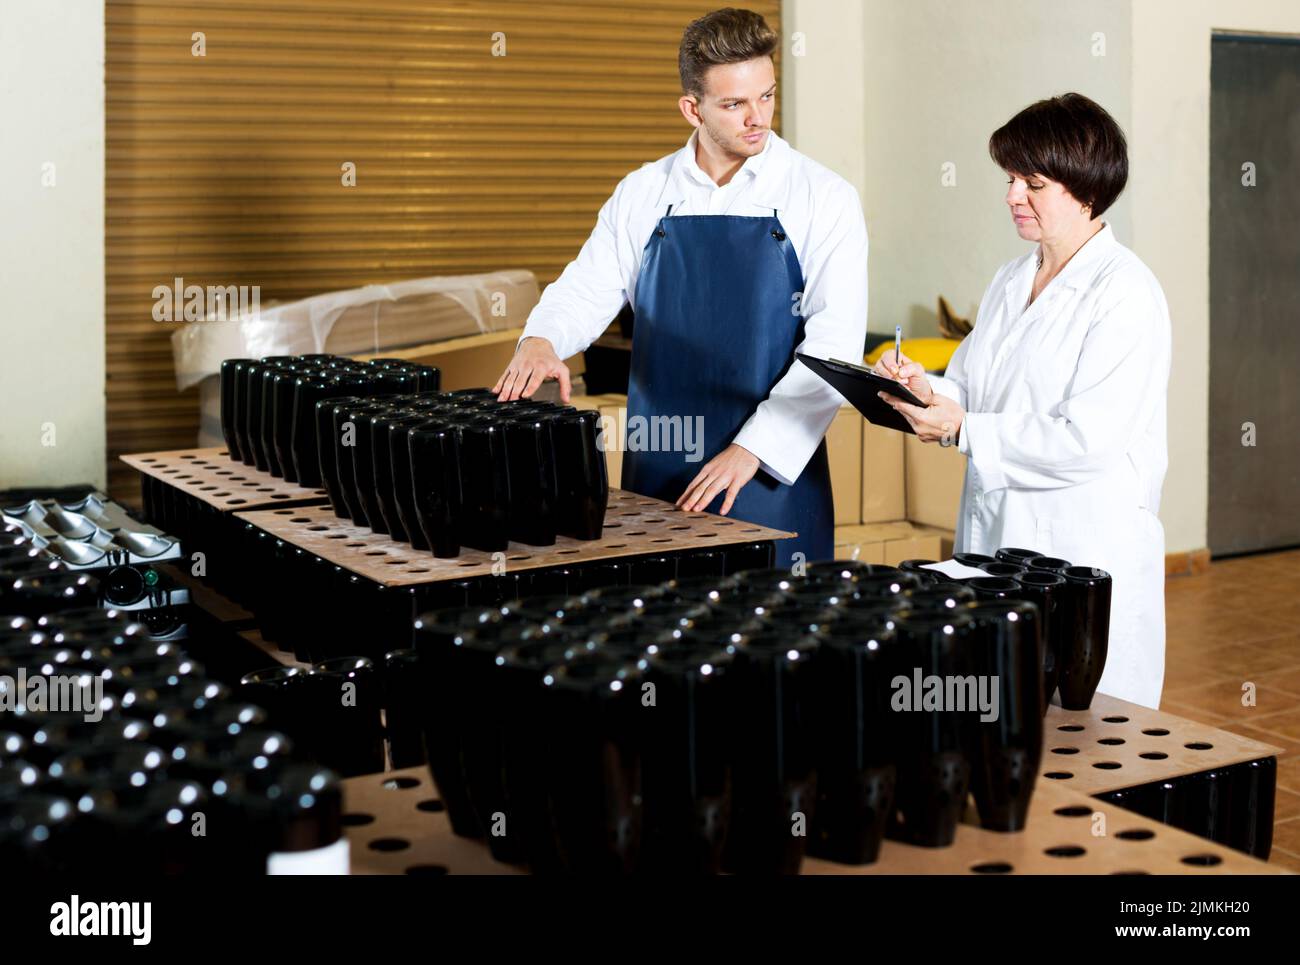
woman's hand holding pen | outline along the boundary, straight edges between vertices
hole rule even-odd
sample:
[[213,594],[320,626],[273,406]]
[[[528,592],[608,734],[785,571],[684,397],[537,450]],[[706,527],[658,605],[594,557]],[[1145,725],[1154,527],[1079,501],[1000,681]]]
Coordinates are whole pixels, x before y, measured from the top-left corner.
[[937,442],[944,446],[956,445],[966,411],[955,401],[943,395],[934,393],[922,366],[903,355],[886,350],[873,369],[877,374],[899,381],[917,398],[926,403],[925,407],[915,406],[883,391],[877,394],[904,417],[922,442]]
[[901,382],[912,394],[925,403],[929,404],[933,395],[932,389],[922,366],[909,358],[904,354],[886,350],[872,370],[878,375]]

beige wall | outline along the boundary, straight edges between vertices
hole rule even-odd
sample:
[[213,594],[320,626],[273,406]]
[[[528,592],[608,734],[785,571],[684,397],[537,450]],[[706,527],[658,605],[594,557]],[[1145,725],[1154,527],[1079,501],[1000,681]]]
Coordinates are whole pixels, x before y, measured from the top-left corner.
[[801,151],[850,181],[866,201],[866,171],[868,160],[866,133],[867,63],[863,46],[865,6],[858,2],[827,2],[823,0],[784,0],[782,7],[782,135]]
[[[899,323],[907,336],[937,335],[936,298],[943,293],[959,315],[971,317],[996,269],[1031,247],[1017,237],[1004,204],[1005,178],[987,154],[988,135],[1024,106],[1043,97],[1073,90],[1098,100],[1127,130],[1130,117],[1130,60],[1128,0],[1094,0],[1071,4],[1034,0],[964,3],[947,0],[867,0],[861,56],[866,65],[866,211],[872,245],[869,329],[890,335]],[[1121,242],[1131,237],[1127,198],[1106,212]]]
[[[4,222],[0,235],[0,435],[0,487],[104,482],[104,13],[102,0],[9,0],[0,19],[0,113],[4,126],[4,146],[0,153],[0,205]],[[52,162],[54,185],[41,184]]]
[[[1161,513],[1170,553],[1205,547],[1208,474],[1208,173],[1210,39],[1213,29],[1300,34],[1300,4],[1292,0],[1091,0],[1074,4],[1047,0],[999,0],[976,4],[941,0],[785,0],[787,31],[805,25],[811,36],[806,57],[787,59],[785,72],[786,128],[794,145],[851,179],[862,193],[871,241],[869,328],[887,334],[899,322],[910,335],[935,335],[934,299],[942,292],[961,315],[972,315],[996,267],[1025,250],[1008,224],[1001,200],[1005,184],[985,153],[988,134],[1015,111],[1038,97],[1069,90],[1085,93],[1111,110],[1130,137],[1130,187],[1108,215],[1118,237],[1148,263],[1165,289],[1174,326],[1173,367],[1169,395],[1170,464]],[[955,165],[956,185],[941,185],[943,163]],[[1097,56],[1097,33],[1105,35],[1105,56]],[[847,115],[861,109],[863,124]]]

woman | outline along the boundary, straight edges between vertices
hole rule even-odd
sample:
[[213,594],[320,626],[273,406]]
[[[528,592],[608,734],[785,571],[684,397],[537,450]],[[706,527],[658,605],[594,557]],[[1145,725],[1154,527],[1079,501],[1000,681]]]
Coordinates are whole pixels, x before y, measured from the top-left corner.
[[882,394],[910,423],[922,441],[956,446],[969,457],[955,544],[959,550],[990,554],[1002,546],[1026,547],[1111,572],[1113,589],[1108,658],[1098,691],[1153,708],[1159,706],[1164,664],[1164,536],[1157,514],[1167,462],[1166,400],[1170,358],[1170,324],[1163,290],[1146,266],[1116,239],[1101,217],[1126,185],[1128,160],[1124,135],[1106,110],[1084,96],[1067,94],[1030,105],[991,135],[989,152],[1008,177],[1006,202],[1018,234],[1037,248],[1000,268],[982,299],[974,329],[957,350],[943,378],[927,377],[919,364],[886,352],[876,371],[904,382],[927,407],[916,407]]

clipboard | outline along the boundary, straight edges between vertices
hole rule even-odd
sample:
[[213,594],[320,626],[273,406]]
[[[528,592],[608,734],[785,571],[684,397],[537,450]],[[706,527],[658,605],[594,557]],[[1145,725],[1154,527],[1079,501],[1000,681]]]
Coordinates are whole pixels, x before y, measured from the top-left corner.
[[838,360],[825,360],[795,352],[796,357],[840,393],[866,418],[873,424],[903,432],[914,434],[914,430],[903,416],[878,397],[877,392],[884,391],[921,408],[927,407],[899,382],[878,375],[866,367]]

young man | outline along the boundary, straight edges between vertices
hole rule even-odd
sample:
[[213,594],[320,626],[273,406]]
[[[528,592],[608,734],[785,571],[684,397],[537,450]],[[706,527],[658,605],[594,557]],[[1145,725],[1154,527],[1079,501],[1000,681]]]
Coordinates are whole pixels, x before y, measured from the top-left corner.
[[795,151],[771,130],[777,88],[772,57],[779,40],[760,15],[728,8],[708,14],[686,27],[679,51],[682,114],[695,129],[684,148],[626,176],[601,209],[592,236],[531,312],[515,356],[494,389],[504,401],[531,396],[548,376],[560,380],[562,399],[569,400],[569,372],[561,360],[583,350],[599,336],[627,300],[635,315],[628,409],[628,425],[685,424],[702,428],[704,454],[712,457],[702,467],[684,451],[653,451],[629,444],[623,458],[623,489],[671,501],[689,511],[720,507],[720,513],[799,534],[777,543],[777,566],[833,557],[833,507],[824,435],[843,399],[794,357],[794,352],[858,361],[863,353],[867,306],[867,235],[858,193],[846,181]]

